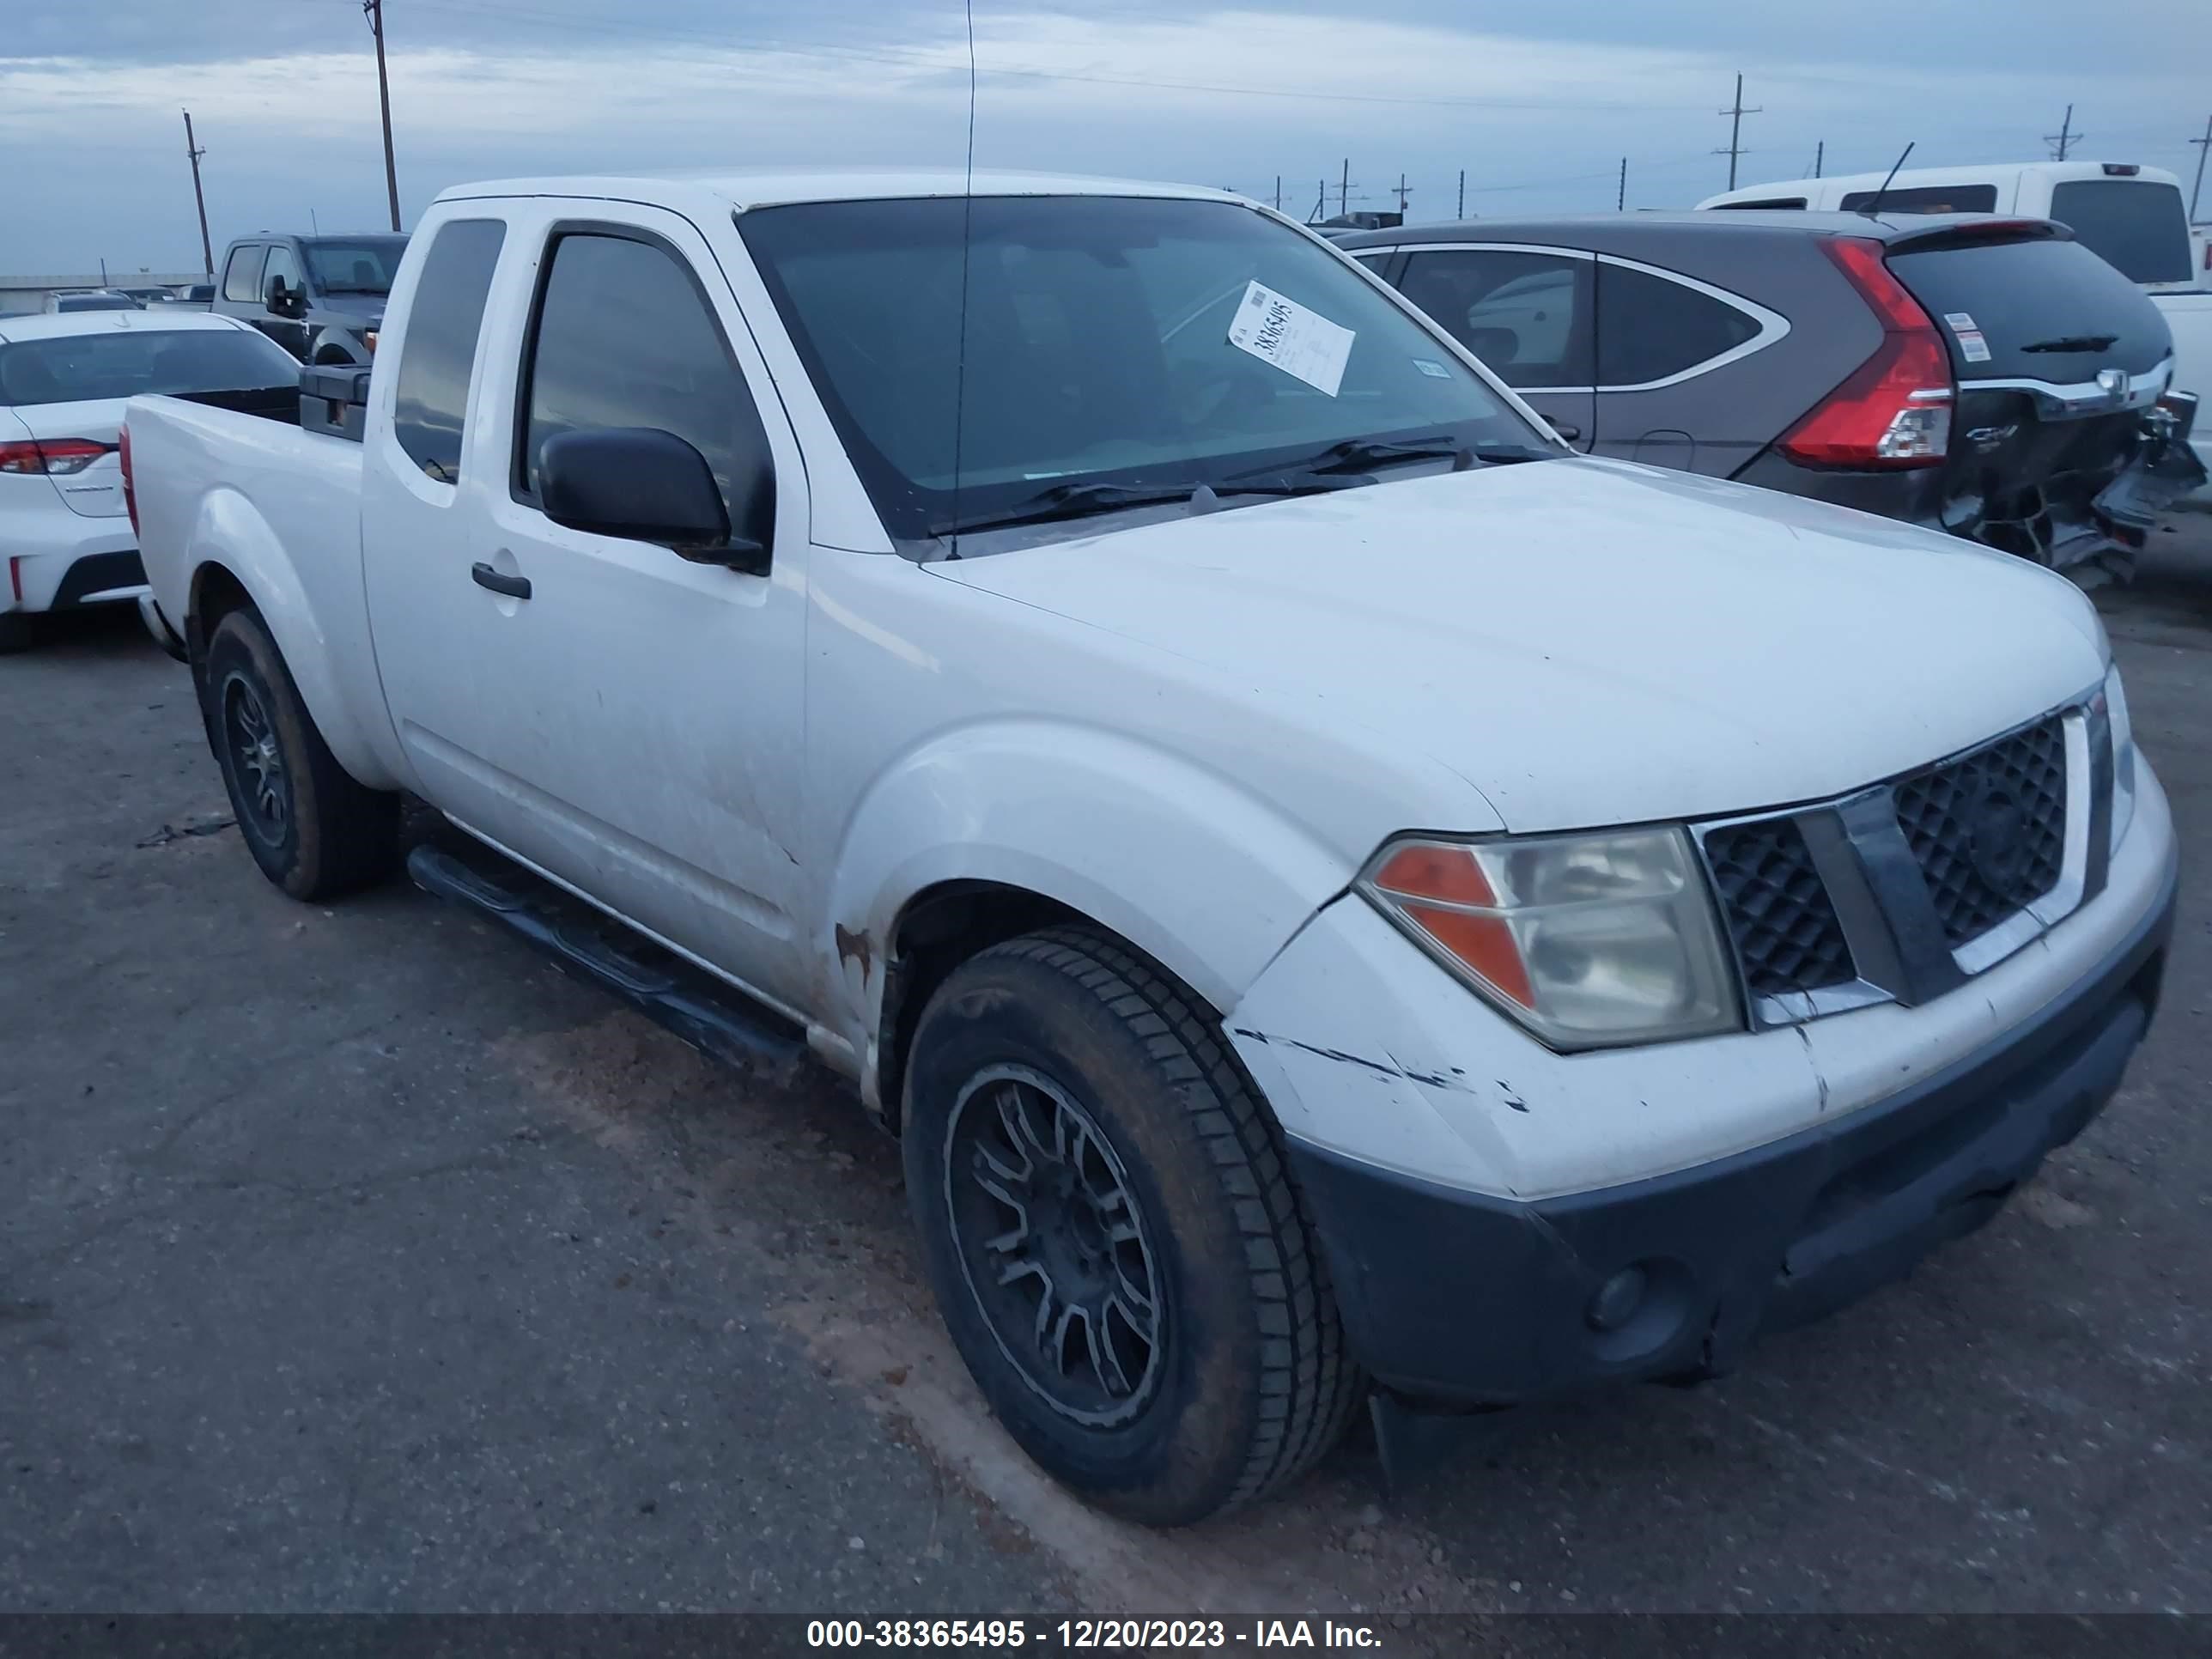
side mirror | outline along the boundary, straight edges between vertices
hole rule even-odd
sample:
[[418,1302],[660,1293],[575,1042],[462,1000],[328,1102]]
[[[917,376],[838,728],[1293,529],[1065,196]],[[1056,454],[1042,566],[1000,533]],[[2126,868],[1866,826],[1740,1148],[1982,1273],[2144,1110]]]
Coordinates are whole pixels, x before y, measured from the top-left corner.
[[1582,429],[1578,425],[1557,416],[1547,415],[1543,417],[1560,439],[1571,444],[1578,441],[1582,435]]
[[266,294],[266,307],[272,314],[289,319],[296,319],[303,315],[306,310],[304,291],[288,289],[282,276],[269,278]]
[[665,544],[690,562],[727,566],[745,574],[766,575],[769,568],[769,549],[751,538],[733,538],[720,486],[703,456],[689,442],[658,428],[599,428],[565,431],[547,439],[539,450],[538,484],[542,510],[554,522],[589,533]]

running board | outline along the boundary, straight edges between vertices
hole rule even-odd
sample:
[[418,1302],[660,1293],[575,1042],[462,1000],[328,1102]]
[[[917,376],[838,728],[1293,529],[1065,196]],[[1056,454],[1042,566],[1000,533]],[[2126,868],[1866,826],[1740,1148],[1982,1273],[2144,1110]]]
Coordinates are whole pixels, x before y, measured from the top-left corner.
[[779,1075],[795,1074],[808,1051],[802,1028],[687,961],[491,850],[471,843],[465,848],[422,844],[411,850],[406,861],[411,879],[427,893],[477,909],[548,952],[565,972],[612,992],[703,1054],[720,1060]]

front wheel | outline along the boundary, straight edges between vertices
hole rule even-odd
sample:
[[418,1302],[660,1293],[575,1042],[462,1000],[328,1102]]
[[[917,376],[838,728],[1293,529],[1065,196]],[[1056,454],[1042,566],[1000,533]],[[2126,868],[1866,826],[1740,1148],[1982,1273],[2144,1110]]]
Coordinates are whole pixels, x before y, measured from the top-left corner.
[[1099,1506],[1151,1525],[1184,1525],[1276,1489],[1307,1469],[1334,1444],[1359,1400],[1361,1381],[1347,1352],[1324,1265],[1266,1109],[1194,995],[1118,941],[1082,928],[1030,935],[984,951],[956,970],[924,1009],[908,1069],[903,1146],[909,1193],[935,1293],[957,1346],[995,1413],[1027,1453],[1054,1478]]
[[397,860],[400,817],[399,795],[366,788],[343,770],[326,746],[264,624],[253,612],[238,609],[222,617],[209,640],[201,690],[206,725],[242,836],[257,863],[270,880],[295,898],[319,901],[369,884],[388,872]]

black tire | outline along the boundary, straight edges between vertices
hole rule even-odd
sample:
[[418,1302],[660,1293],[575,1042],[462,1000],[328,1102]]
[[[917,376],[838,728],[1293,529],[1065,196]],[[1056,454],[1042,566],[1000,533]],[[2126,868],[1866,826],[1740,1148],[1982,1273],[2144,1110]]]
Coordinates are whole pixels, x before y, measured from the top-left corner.
[[365,787],[343,770],[325,745],[263,622],[251,611],[240,609],[222,616],[210,638],[202,683],[202,706],[210,742],[220,765],[242,837],[264,876],[290,896],[307,902],[331,898],[372,884],[390,873],[398,859],[401,797]]
[[18,611],[0,613],[0,655],[15,654],[28,650],[35,641],[36,625],[31,615]]
[[[980,953],[951,973],[921,1015],[906,1073],[903,1154],[909,1194],[935,1294],[955,1343],[995,1413],[1035,1462],[1090,1503],[1148,1525],[1185,1525],[1276,1490],[1306,1470],[1334,1445],[1364,1394],[1305,1209],[1285,1164],[1275,1124],[1196,995],[1121,943],[1084,927],[1030,935]],[[1042,1129],[1075,1153],[1054,1166]]]

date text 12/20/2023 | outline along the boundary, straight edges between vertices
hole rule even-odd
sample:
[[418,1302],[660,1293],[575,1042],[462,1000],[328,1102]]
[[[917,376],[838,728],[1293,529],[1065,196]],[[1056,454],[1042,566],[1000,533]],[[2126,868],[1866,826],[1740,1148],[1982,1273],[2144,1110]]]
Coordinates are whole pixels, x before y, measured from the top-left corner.
[[1124,1651],[1140,1649],[1330,1648],[1376,1650],[1382,1647],[1381,1635],[1370,1626],[1308,1619],[1206,1620],[1080,1619],[1048,1622],[1018,1619],[847,1620],[809,1620],[806,1635],[809,1647],[830,1649],[963,1649],[972,1652],[1012,1652],[1032,1649],[1081,1651]]

